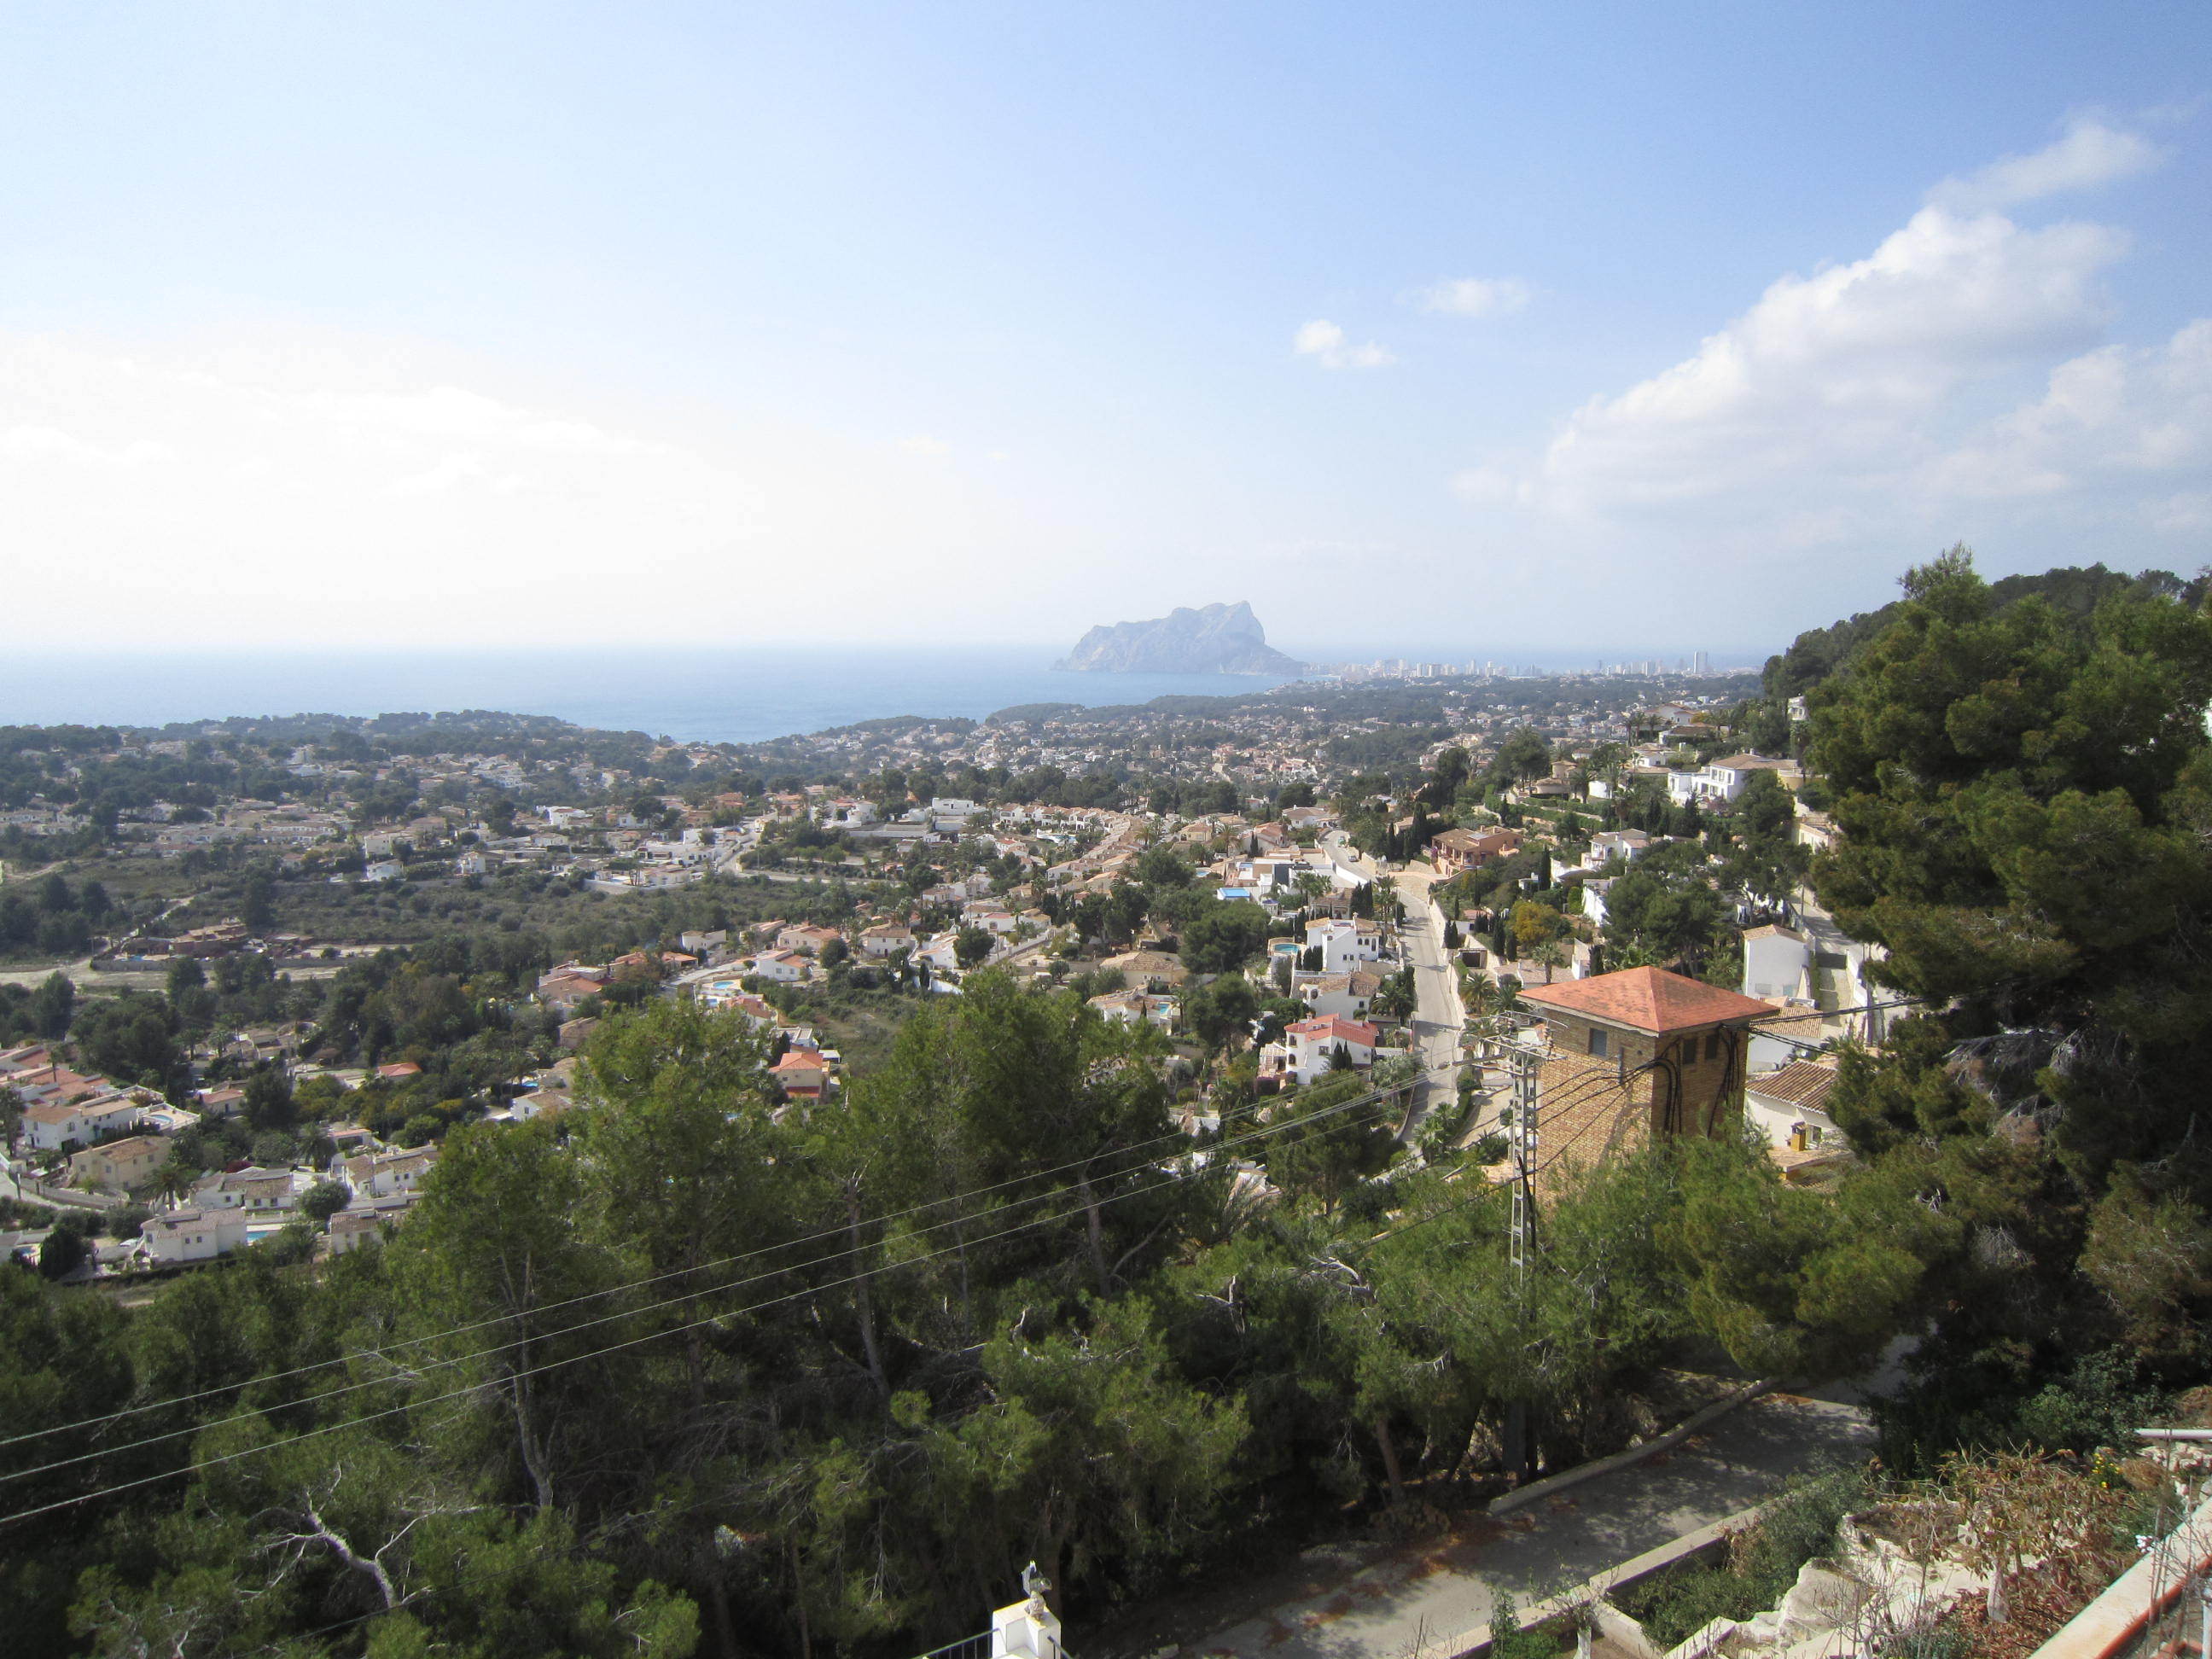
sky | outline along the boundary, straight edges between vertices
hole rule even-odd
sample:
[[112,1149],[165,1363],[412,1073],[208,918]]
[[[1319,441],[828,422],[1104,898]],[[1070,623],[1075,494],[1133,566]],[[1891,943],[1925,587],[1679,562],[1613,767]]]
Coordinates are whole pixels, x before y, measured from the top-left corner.
[[1990,575],[2075,562],[2194,571],[2212,544],[2212,13],[2201,3],[1506,4],[593,4],[90,3],[0,5],[0,591],[14,617],[74,647],[1070,641],[1091,624],[1247,599],[1279,645],[1316,659],[1372,650],[1762,655],[1803,629],[1887,601],[1906,566],[1963,540]]

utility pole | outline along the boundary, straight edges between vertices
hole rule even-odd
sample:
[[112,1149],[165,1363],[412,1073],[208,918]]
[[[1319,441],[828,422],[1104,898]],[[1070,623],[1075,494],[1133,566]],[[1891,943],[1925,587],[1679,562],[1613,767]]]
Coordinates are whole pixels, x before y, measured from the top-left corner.
[[1528,1259],[1533,1244],[1534,1214],[1531,1183],[1536,1136],[1537,1061],[1534,1054],[1517,1042],[1509,1042],[1512,1096],[1510,1139],[1515,1156],[1509,1257],[1515,1273],[1516,1297],[1526,1307]]
[[[1515,1158],[1509,1249],[1518,1320],[1525,1333],[1528,1310],[1529,1262],[1533,1253],[1535,1216],[1531,1178],[1537,1140],[1538,1059],[1528,1047],[1510,1039],[1506,1045],[1512,1077],[1512,1125],[1510,1135]],[[1510,1404],[1504,1427],[1503,1454],[1507,1471],[1517,1485],[1528,1468],[1526,1402],[1516,1398]]]

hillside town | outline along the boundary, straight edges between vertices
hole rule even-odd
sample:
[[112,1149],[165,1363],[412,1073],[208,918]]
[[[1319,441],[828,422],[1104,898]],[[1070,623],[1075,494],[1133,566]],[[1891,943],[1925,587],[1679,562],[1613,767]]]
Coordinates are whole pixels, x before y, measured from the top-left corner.
[[[1880,1032],[1867,949],[1844,937],[1793,876],[1828,827],[1778,723],[1756,703],[1668,700],[1612,683],[1447,681],[1414,707],[1359,713],[1364,694],[1295,691],[1188,715],[1174,708],[1014,710],[985,722],[902,720],[774,745],[782,776],[742,770],[771,757],[495,719],[457,730],[444,717],[341,726],[313,742],[243,722],[212,723],[191,737],[19,730],[9,734],[9,859],[0,917],[20,963],[0,1088],[11,1092],[13,1194],[117,1235],[99,1242],[73,1270],[78,1274],[143,1273],[209,1261],[278,1237],[329,1253],[401,1224],[450,1124],[479,1115],[507,1123],[558,1115],[592,1099],[578,1053],[607,1013],[654,997],[686,999],[761,1031],[774,1051],[769,1079],[790,1110],[832,1102],[844,1085],[843,1003],[958,994],[975,972],[1000,971],[1046,988],[1075,985],[1103,1019],[1158,1032],[1183,1079],[1176,1116],[1194,1134],[1218,1132],[1224,1079],[1257,1095],[1346,1070],[1419,1076],[1408,1139],[1492,1148],[1506,1170],[1501,1115],[1510,1054],[1530,1042],[1555,1061],[1563,988],[1653,969],[1612,969],[1608,958],[1650,954],[1607,900],[1638,870],[1672,860],[1717,913],[1699,947],[1741,995],[1717,1027],[1748,1074],[1747,1117],[1799,1179],[1839,1154],[1822,1107],[1833,1044]],[[530,963],[495,997],[508,1063],[431,1113],[412,1109],[445,1065],[434,1043],[349,1042],[318,1019],[319,1000],[349,968],[362,971],[410,949],[408,933],[380,939],[377,908],[335,908],[317,890],[448,913],[453,900],[509,892],[656,903],[631,929],[630,948]],[[69,972],[76,1001],[252,982],[261,1018],[195,1030],[130,1075],[105,1074],[35,1022],[41,943],[85,953]],[[1602,1029],[1669,1039],[1678,1015],[1646,1006]],[[1577,1052],[1603,1052],[1599,1027],[1566,1032]],[[1097,805],[1036,799],[1091,782]],[[14,1248],[27,1260],[44,1243],[34,1227]],[[1333,720],[1325,696],[1363,698]]]

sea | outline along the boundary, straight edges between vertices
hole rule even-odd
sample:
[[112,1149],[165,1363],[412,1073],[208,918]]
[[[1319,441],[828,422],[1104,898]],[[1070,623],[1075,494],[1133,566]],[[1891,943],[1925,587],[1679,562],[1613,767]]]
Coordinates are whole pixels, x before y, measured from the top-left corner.
[[76,723],[149,727],[239,717],[483,710],[555,716],[580,725],[697,742],[751,742],[896,715],[981,718],[1005,708],[1044,702],[1121,706],[1168,695],[1231,696],[1283,684],[1279,676],[1077,673],[1052,668],[1061,648],[995,644],[919,649],[849,644],[802,649],[738,647],[604,649],[556,647],[417,652],[339,649],[313,651],[9,653],[0,663],[0,726]]

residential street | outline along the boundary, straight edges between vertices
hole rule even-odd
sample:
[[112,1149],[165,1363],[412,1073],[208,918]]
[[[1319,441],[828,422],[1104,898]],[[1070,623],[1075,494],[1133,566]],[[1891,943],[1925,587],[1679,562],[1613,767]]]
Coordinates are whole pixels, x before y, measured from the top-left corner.
[[1155,1632],[1182,1640],[1185,1651],[1212,1659],[1446,1659],[1485,1632],[1496,1589],[1508,1589],[1523,1606],[1762,1502],[1793,1476],[1866,1455],[1875,1437],[1865,1413],[1856,1406],[1776,1394],[1752,1401],[1674,1449],[1592,1480],[1500,1519],[1484,1517],[1447,1535],[1401,1547],[1332,1545],[1302,1557],[1292,1595],[1222,1627]]
[[1425,866],[1410,866],[1390,877],[1381,876],[1370,859],[1354,852],[1340,830],[1328,836],[1328,850],[1342,864],[1378,884],[1393,881],[1407,913],[1403,935],[1413,969],[1417,1004],[1411,1030],[1425,1060],[1425,1071],[1407,1129],[1409,1135],[1438,1103],[1449,1104],[1456,1096],[1461,1039],[1465,1019],[1455,974],[1443,945],[1443,920],[1428,898],[1436,874]]
[[1426,1076],[1415,1122],[1438,1104],[1449,1105],[1455,1097],[1459,1071],[1460,1040],[1465,1020],[1455,972],[1443,944],[1443,920],[1428,896],[1435,875],[1423,867],[1401,871],[1395,878],[1407,915],[1402,934],[1414,973],[1417,1007],[1412,1030],[1426,1062]]

